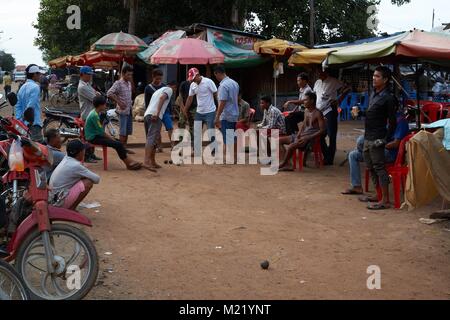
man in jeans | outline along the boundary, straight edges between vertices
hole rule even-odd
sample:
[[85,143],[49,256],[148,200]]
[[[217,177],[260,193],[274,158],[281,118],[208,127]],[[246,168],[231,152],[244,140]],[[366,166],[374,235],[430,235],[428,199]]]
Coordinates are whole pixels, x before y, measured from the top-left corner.
[[[317,80],[314,86],[314,91],[317,95],[317,107],[323,114],[327,121],[327,134],[329,138],[329,146],[327,146],[324,138],[322,141],[322,151],[325,159],[324,164],[327,165],[333,165],[336,151],[338,124],[338,112],[337,108],[351,89],[349,88],[344,88],[344,84],[337,79],[329,75],[328,71],[321,71],[319,75],[319,80]],[[338,90],[343,89],[340,97],[338,100]]]
[[382,190],[382,199],[378,202],[378,198],[366,197],[359,199],[362,201],[377,202],[373,204],[368,204],[368,209],[373,210],[379,210],[388,209],[390,206],[388,202],[388,186],[390,181],[389,176],[385,167],[386,162],[385,153],[385,148],[389,137],[392,137],[396,129],[396,102],[394,97],[390,92],[389,86],[391,78],[391,73],[390,69],[384,66],[380,66],[375,69],[373,77],[373,82],[374,92],[372,93],[369,106],[366,112],[364,144],[363,154],[367,167],[371,172],[372,179],[375,186],[380,186]]
[[[132,86],[131,82],[133,78],[133,69],[130,65],[125,65],[122,69],[121,74],[121,78],[113,84],[113,86],[107,91],[107,96],[117,104],[117,112],[119,116],[120,126],[120,140],[125,147],[127,143],[129,135],[132,135],[133,129],[132,116],[131,112],[132,106]],[[133,154],[135,153],[127,149],[128,153]]]
[[[213,72],[217,80],[221,82],[218,91],[218,96],[219,104],[215,119],[215,124],[217,128],[220,128],[222,133],[224,144],[228,143],[232,145],[234,144],[234,133],[239,116],[239,104],[238,106],[239,87],[238,83],[227,76],[224,67],[218,65]],[[232,134],[230,131],[230,137],[227,137],[228,133],[227,130],[232,130]]]
[[[198,145],[202,140],[201,136],[203,123],[206,123],[208,129],[215,129],[215,121],[216,109],[215,98],[217,98],[217,88],[214,82],[209,78],[201,76],[199,70],[196,68],[191,68],[188,73],[188,81],[192,82],[190,87],[188,100],[186,102],[183,112],[187,118],[194,96],[197,98],[197,108],[194,125],[194,141],[195,151],[200,149]],[[195,135],[196,131],[200,133],[200,136],[196,138]],[[215,137],[210,137],[211,141],[213,141]]]
[[16,110],[15,115],[18,120],[24,121],[24,113],[30,107],[34,113],[34,119],[32,124],[28,124],[30,127],[30,135],[32,140],[38,142],[43,143],[43,137],[42,128],[43,126],[41,117],[40,94],[40,87],[39,83],[41,75],[41,69],[36,65],[32,64],[27,67],[26,70],[27,81],[20,87],[18,94],[18,101],[16,105]]

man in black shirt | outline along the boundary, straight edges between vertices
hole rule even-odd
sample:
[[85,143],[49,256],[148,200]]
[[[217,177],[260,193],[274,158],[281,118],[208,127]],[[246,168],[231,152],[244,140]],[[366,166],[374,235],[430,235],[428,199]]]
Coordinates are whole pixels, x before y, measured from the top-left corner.
[[388,186],[390,181],[389,176],[385,167],[385,146],[388,140],[394,134],[396,127],[396,99],[390,92],[389,86],[391,78],[391,72],[389,68],[382,66],[376,68],[373,77],[373,83],[374,91],[371,97],[369,106],[366,112],[364,146],[364,159],[368,168],[371,172],[372,179],[374,184],[381,187],[382,193],[382,198],[379,202],[377,198],[362,198],[361,201],[377,202],[368,205],[368,209],[375,210],[389,209],[388,196]]

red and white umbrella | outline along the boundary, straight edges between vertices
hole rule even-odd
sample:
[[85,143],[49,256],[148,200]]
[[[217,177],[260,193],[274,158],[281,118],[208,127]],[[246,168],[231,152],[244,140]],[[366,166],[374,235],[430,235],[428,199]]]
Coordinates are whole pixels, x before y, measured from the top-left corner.
[[195,65],[218,64],[224,63],[225,57],[222,53],[211,44],[202,40],[190,38],[186,38],[182,39],[174,40],[166,44],[156,51],[151,58],[151,64],[172,64]]
[[100,51],[107,51],[119,53],[126,55],[127,54],[135,54],[148,48],[147,44],[141,39],[133,35],[122,32],[117,33],[113,33],[106,35],[97,41],[92,45],[91,50]]

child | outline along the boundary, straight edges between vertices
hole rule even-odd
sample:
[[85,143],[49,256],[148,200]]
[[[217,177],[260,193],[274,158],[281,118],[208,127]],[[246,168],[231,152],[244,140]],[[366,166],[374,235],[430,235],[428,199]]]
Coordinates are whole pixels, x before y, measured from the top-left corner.
[[120,158],[124,163],[128,170],[138,170],[142,168],[142,164],[135,161],[128,157],[127,152],[123,144],[116,140],[111,137],[105,132],[100,120],[99,113],[106,112],[106,101],[105,97],[101,96],[96,96],[93,100],[93,104],[95,109],[91,111],[87,118],[85,126],[85,137],[87,141],[91,143],[96,145],[100,145],[110,147],[115,149]]

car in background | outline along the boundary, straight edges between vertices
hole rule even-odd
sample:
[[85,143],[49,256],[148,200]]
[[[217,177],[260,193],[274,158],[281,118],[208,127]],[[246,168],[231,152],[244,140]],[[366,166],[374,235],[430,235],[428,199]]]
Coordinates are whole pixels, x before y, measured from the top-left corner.
[[14,81],[17,82],[25,82],[26,80],[26,72],[24,71],[15,71],[13,75],[14,77]]

